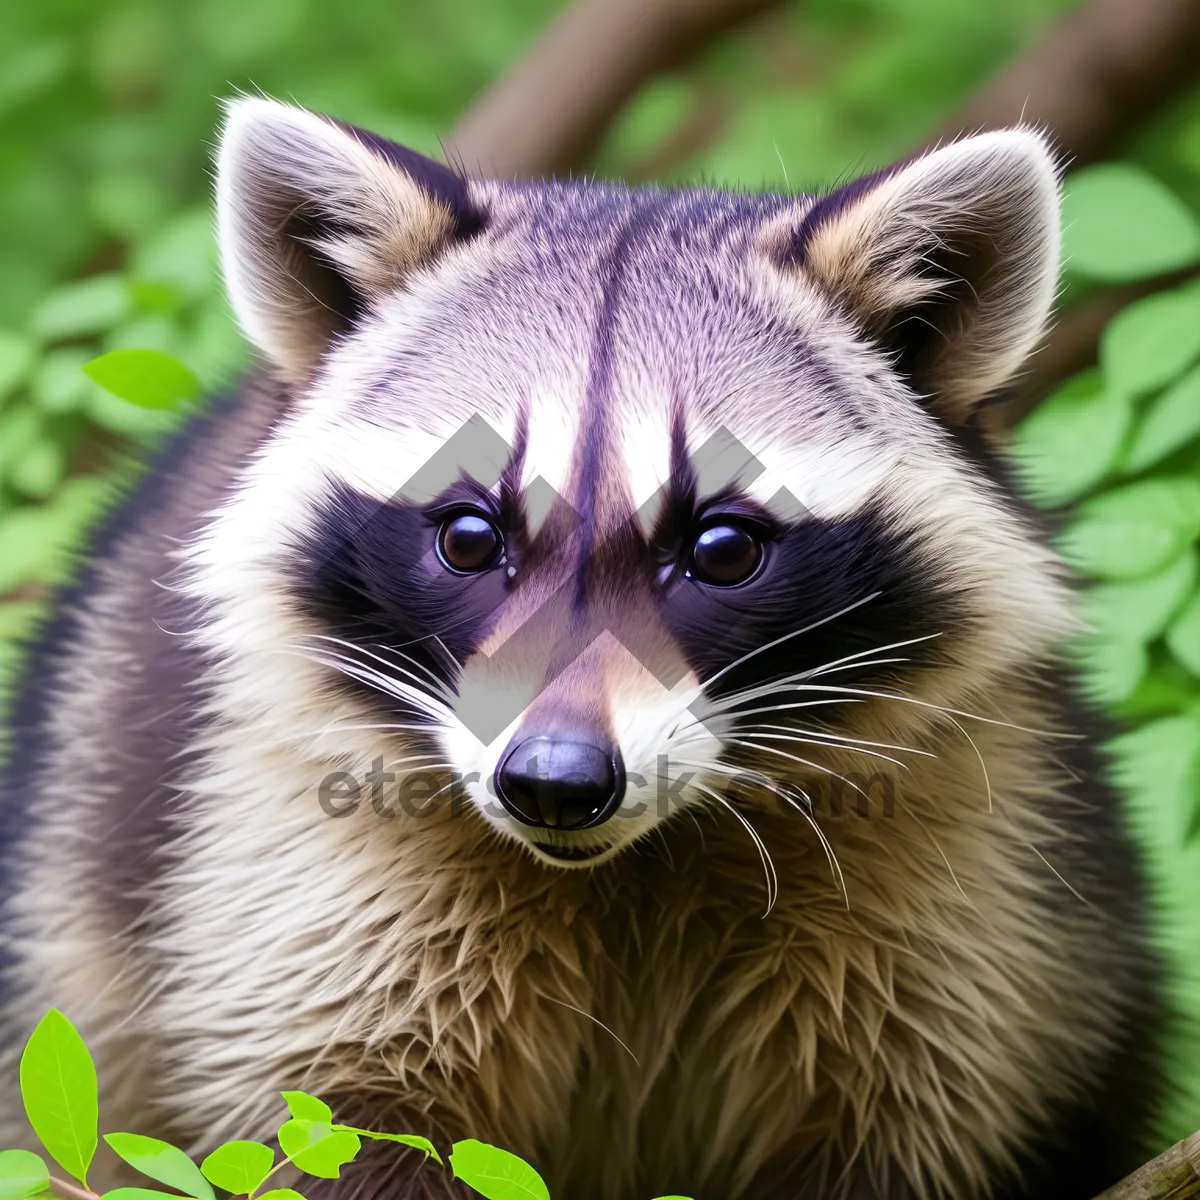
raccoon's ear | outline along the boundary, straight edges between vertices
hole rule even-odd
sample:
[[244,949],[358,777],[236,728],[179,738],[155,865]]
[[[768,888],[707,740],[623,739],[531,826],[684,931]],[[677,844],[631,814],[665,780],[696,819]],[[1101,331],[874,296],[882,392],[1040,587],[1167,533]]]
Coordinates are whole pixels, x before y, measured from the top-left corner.
[[395,288],[457,236],[465,236],[479,227],[481,219],[471,204],[467,183],[449,168],[377,136],[299,108],[260,98],[242,98],[229,102],[217,160],[217,218],[222,267],[230,301],[247,336],[290,382],[307,380],[332,338],[347,330],[370,302]]
[[1012,129],[967,138],[853,184],[818,201],[806,215],[789,248],[791,260],[843,303],[868,334],[897,355],[898,368],[944,419],[966,421],[979,401],[1008,381],[1038,342],[1054,299],[1059,263],[1059,172],[1045,139],[1031,130]]

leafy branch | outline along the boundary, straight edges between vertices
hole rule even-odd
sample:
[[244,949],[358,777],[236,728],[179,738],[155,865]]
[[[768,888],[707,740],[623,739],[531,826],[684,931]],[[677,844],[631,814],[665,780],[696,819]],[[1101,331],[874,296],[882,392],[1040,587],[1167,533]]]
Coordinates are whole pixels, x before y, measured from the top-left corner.
[[[123,1132],[105,1134],[103,1140],[120,1159],[149,1179],[176,1190],[169,1192],[147,1187],[121,1187],[98,1194],[87,1180],[99,1144],[98,1083],[94,1062],[78,1031],[64,1014],[54,1008],[45,1015],[28,1040],[20,1064],[21,1095],[30,1124],[48,1155],[70,1179],[52,1176],[43,1156],[24,1149],[0,1150],[0,1200],[216,1200],[215,1187],[244,1200],[306,1200],[295,1188],[267,1186],[273,1177],[289,1165],[307,1176],[334,1180],[358,1156],[364,1139],[389,1142],[420,1151],[425,1159],[488,1200],[551,1200],[547,1186],[536,1170],[516,1154],[471,1138],[455,1142],[446,1162],[430,1139],[416,1134],[378,1132],[336,1122],[329,1104],[301,1090],[280,1093],[289,1113],[277,1131],[280,1154],[264,1142],[236,1139],[220,1145],[198,1164],[180,1148],[158,1138]],[[687,1200],[682,1197],[661,1197],[657,1200]]]

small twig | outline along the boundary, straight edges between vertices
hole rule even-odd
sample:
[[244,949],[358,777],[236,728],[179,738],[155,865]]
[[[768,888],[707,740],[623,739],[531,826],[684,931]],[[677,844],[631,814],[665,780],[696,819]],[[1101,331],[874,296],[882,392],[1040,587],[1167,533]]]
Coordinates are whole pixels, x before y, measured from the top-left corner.
[[1200,1131],[1180,1142],[1099,1196],[1094,1200],[1194,1200],[1200,1196]]
[[82,1186],[51,1176],[49,1180],[50,1190],[62,1200],[99,1200],[98,1194]]

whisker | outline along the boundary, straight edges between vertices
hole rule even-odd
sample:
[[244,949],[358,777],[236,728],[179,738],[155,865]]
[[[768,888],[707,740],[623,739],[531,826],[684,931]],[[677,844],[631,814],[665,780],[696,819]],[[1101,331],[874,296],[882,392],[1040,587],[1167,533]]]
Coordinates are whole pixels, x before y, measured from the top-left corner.
[[[431,668],[412,655],[383,643],[373,642],[369,644],[381,650],[393,654],[416,670],[420,671],[441,696],[452,703],[455,698],[455,693],[449,684]],[[437,643],[440,649],[443,645],[437,638]]]
[[[356,653],[360,653],[374,660],[389,670],[397,670],[421,686],[419,678],[410,671],[389,661],[358,644],[339,638],[326,635],[312,634],[307,636],[316,640],[327,641]],[[446,686],[445,683],[421,664],[396,650],[396,655],[413,666],[422,670],[435,687],[439,697],[449,702],[453,700],[453,695]]]
[[843,669],[876,666],[907,662],[908,658],[874,658],[870,657],[943,636],[941,632],[879,646],[868,648],[814,668],[769,680],[742,691],[741,695],[748,699],[757,698],[759,694],[767,694],[782,689],[784,685],[822,676]]
[[364,683],[385,695],[408,702],[438,720],[454,719],[454,713],[437,698],[420,689],[386,675],[353,659],[329,651],[315,652],[293,646],[286,649],[310,661],[337,671],[346,676]]
[[1063,884],[1076,898],[1089,907],[1095,907],[1091,902],[1074,888],[1066,879],[1033,844],[1026,842],[1028,847]]
[[[727,711],[738,704],[760,699],[768,696],[803,690],[803,686],[809,680],[823,676],[827,673],[817,669],[779,678],[744,689],[736,698],[731,694],[723,711]],[[887,658],[889,659],[868,660],[850,664],[855,667],[884,665],[911,661],[906,658]],[[840,671],[848,668],[844,666],[835,669]]]
[[319,730],[309,731],[307,736],[318,737],[333,733],[365,731],[385,731],[412,732],[428,734],[434,732],[430,725],[390,723],[366,724],[353,723],[341,725],[329,725]]
[[417,755],[390,760],[384,764],[385,769],[421,763],[421,770],[453,770],[455,765],[442,761],[428,761],[436,756],[430,755]]
[[891,700],[907,703],[941,713],[946,713],[992,725],[1052,738],[1078,740],[1082,735],[1062,733],[1058,731],[1032,728],[966,711],[948,707],[906,696],[865,689],[831,685],[813,684],[803,684],[787,690],[826,692]]
[[[758,749],[768,750],[770,747],[758,745],[758,741],[782,741],[805,745],[832,747],[830,743],[818,741],[813,739],[781,734],[758,734],[751,737],[753,730],[738,730],[748,735],[748,744],[753,745]],[[843,747],[847,752],[861,754],[885,761],[907,770],[909,766],[898,759],[882,753],[852,746]]]
[[578,1007],[555,997],[540,993],[543,998],[567,1008],[592,1021],[607,1032],[630,1056],[640,1068],[640,1062],[626,1043],[609,1027],[593,1015]]
[[[848,912],[850,904],[842,870],[827,836],[820,827],[811,811],[806,811],[791,796],[766,774],[752,769],[735,767],[731,764],[720,763],[708,764],[690,760],[676,759],[680,764],[718,773],[734,778],[746,776],[753,777],[768,791],[798,810],[815,832],[829,862],[831,873],[839,884]],[[802,788],[796,788],[804,797],[811,810],[812,800]]]
[[458,784],[460,780],[452,778],[449,782],[428,797],[426,803],[431,803],[444,793],[448,791]]
[[753,649],[724,667],[702,685],[703,691],[707,689],[732,670],[754,657],[778,646],[791,639],[802,635],[839,618],[879,597],[883,593],[878,591],[844,607],[836,612],[797,630],[792,631],[763,645]]
[[789,726],[763,724],[761,725],[745,727],[746,731],[759,729],[776,730],[790,733],[799,732],[836,743],[845,743],[861,746],[870,746],[882,749],[890,749],[914,754],[925,757],[936,758],[936,754],[916,748],[894,744],[850,737],[820,730],[814,730],[805,728],[795,729]]
[[993,810],[993,796],[988,769],[982,754],[974,740],[958,720],[953,715],[943,714],[946,718],[963,736],[969,743],[979,762],[985,785],[987,801],[987,810],[990,814]]
[[862,659],[871,655],[885,652],[889,650],[899,649],[943,636],[943,632],[931,634],[900,641],[887,645],[875,647],[854,653],[833,661],[817,669],[815,673],[823,673],[834,668]]
[[696,727],[705,727],[705,721],[729,715],[739,718],[743,716],[772,713],[777,711],[844,704],[864,703],[860,700],[848,699],[823,699],[747,710],[731,713],[724,707],[707,710],[702,717],[693,716],[691,723],[676,727],[686,732]]
[[908,815],[918,826],[930,841],[943,861],[955,886],[963,897],[973,908],[977,907],[964,890],[949,860],[937,839],[925,824],[907,804],[898,796],[895,798]]
[[850,903],[844,875],[828,837],[820,827],[812,811],[812,800],[803,789],[798,789],[805,799],[809,809],[804,808],[791,797],[781,793],[785,801],[792,804],[807,822],[816,834],[823,848],[833,875],[840,888],[847,911],[851,911]]
[[733,743],[755,751],[770,753],[796,762],[840,780],[857,792],[870,802],[870,798],[864,790],[845,776],[834,770],[800,757],[772,747],[759,745],[742,740],[732,739]]
[[764,917],[771,912],[778,894],[778,879],[773,862],[763,840],[744,815],[739,812],[732,804],[713,790],[702,784],[693,783],[692,786],[716,801],[736,818],[746,830],[756,846],[766,874],[768,901]]

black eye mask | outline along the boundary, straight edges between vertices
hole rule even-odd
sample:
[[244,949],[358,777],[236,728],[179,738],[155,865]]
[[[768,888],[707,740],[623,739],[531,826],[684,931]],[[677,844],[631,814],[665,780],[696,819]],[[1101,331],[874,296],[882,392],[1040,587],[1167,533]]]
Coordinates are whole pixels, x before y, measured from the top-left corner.
[[[781,689],[796,681],[792,677],[820,670],[852,655],[861,658],[813,681],[834,686],[902,676],[914,663],[936,661],[944,644],[964,620],[961,604],[923,569],[914,546],[888,529],[880,517],[869,513],[828,522],[809,518],[776,530],[762,545],[762,561],[747,581],[737,586],[711,586],[698,577],[676,574],[669,583],[663,607],[664,619],[702,682],[723,672],[712,693],[727,698],[737,692],[778,682]],[[885,649],[924,638],[914,645]],[[755,707],[771,702],[760,697]]]

